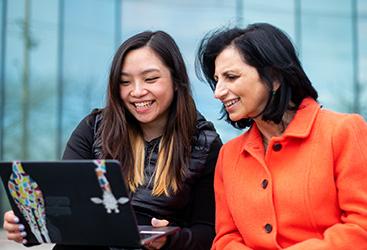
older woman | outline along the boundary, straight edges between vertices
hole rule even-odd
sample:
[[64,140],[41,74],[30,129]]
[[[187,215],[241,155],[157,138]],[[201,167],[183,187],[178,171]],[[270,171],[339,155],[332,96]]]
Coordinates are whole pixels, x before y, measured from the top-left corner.
[[354,114],[342,114],[323,109],[317,101],[318,94],[303,70],[292,44],[286,35],[279,29],[269,24],[260,23],[250,25],[244,29],[234,28],[211,33],[204,38],[199,49],[198,62],[203,74],[214,91],[215,97],[223,103],[223,116],[236,128],[249,128],[248,131],[225,144],[220,151],[215,174],[216,219],[216,236],[212,249],[355,249],[367,249],[367,125],[361,116]]

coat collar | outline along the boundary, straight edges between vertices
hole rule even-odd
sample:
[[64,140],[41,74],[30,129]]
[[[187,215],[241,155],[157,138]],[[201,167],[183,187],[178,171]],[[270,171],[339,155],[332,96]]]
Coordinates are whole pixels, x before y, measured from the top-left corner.
[[293,119],[288,126],[283,135],[283,137],[287,136],[291,137],[306,138],[310,133],[311,129],[313,126],[320,108],[320,106],[314,99],[310,98],[305,98],[301,103]]
[[[278,139],[289,137],[306,138],[310,133],[314,123],[317,115],[320,109],[320,105],[313,99],[308,97],[303,100],[299,106],[297,111],[295,115],[283,134]],[[243,143],[242,151],[250,151],[254,150],[259,151],[257,150],[263,151],[262,140],[261,135],[255,123],[253,125],[248,132],[243,135]]]

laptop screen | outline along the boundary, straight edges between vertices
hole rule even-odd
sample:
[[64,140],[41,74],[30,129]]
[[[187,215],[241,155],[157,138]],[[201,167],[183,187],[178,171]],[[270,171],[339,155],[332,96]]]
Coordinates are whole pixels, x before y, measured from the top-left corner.
[[31,243],[57,243],[79,245],[101,245],[131,247],[138,247],[142,245],[134,213],[130,203],[130,198],[121,174],[119,161],[110,160],[67,160],[69,161],[37,162],[28,161],[20,162],[0,162],[0,174],[12,208],[26,228],[27,234],[27,241]]

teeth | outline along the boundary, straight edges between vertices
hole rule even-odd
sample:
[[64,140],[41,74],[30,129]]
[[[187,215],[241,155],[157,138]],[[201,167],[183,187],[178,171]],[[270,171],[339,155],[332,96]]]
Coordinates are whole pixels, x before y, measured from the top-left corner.
[[224,103],[225,107],[229,107],[238,102],[240,100],[238,99],[233,99],[235,100],[231,100],[229,101]]
[[138,102],[134,103],[135,107],[138,108],[146,108],[150,107],[153,102],[154,101],[146,101],[144,102]]

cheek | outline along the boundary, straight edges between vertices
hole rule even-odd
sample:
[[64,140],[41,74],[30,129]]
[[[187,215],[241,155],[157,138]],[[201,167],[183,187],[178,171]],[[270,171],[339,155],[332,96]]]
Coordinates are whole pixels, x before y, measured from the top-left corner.
[[128,97],[128,92],[127,88],[120,87],[119,89],[119,93],[120,97],[123,102],[126,102]]
[[265,106],[268,100],[269,96],[269,94],[267,90],[262,88],[261,89],[257,89],[259,90],[255,92],[255,97],[259,106]]
[[165,103],[169,105],[170,105],[174,97],[174,89],[172,87],[168,87],[166,88],[165,88],[161,90],[160,91],[160,95],[162,99],[161,100]]
[[168,106],[172,106],[171,105],[173,101],[175,92],[172,90],[173,91],[169,94],[167,100],[168,98]]

